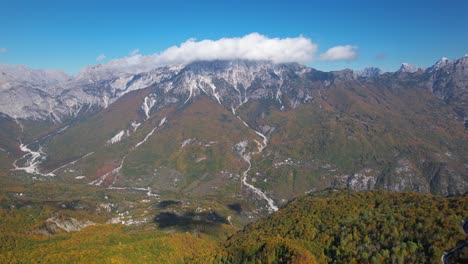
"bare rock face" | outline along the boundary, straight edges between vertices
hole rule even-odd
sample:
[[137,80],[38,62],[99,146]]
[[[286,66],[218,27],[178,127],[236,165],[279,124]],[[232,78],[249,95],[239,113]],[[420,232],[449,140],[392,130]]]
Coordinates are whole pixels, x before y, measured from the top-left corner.
[[[162,108],[170,104],[187,101],[200,94],[208,95],[228,109],[235,109],[250,99],[275,99],[281,104],[287,104],[294,108],[312,98],[308,87],[320,88],[329,86],[332,82],[353,82],[355,78],[372,79],[379,78],[384,75],[379,68],[367,68],[361,71],[346,70],[327,73],[318,71],[295,63],[279,64],[263,61],[232,60],[234,61],[199,61],[184,65],[169,66],[152,69],[113,70],[102,65],[91,66],[83,69],[74,77],[59,71],[30,69],[24,66],[10,65],[0,65],[0,112],[15,118],[44,120],[49,119],[59,123],[67,117],[75,117],[81,112],[86,111],[93,107],[106,108],[126,93],[153,85],[157,87],[155,94],[158,99],[157,107]],[[428,89],[440,98],[448,101],[466,102],[468,85],[468,55],[453,61],[443,58],[434,65],[423,71],[405,62],[397,73],[420,74],[414,79],[426,81]],[[400,75],[394,75],[392,81],[398,81]],[[284,96],[288,97],[288,102],[281,101]]]
[[426,74],[430,75],[429,79],[430,81],[429,87],[433,94],[447,102],[459,102],[466,106],[468,99],[468,55],[466,55],[459,59],[451,61],[446,58],[443,58],[434,65],[426,70]]
[[56,216],[55,216],[48,219],[47,220],[47,230],[51,231],[52,233],[56,233],[59,231],[72,232],[76,232],[81,230],[84,228],[95,224],[94,222],[87,220],[78,220],[74,218],[70,217],[64,218]]
[[453,170],[444,162],[428,161],[424,161],[419,164],[404,158],[400,158],[395,162],[390,171],[385,174],[378,170],[366,168],[354,174],[338,176],[331,186],[339,188],[346,188],[359,191],[377,189],[383,189],[398,192],[409,192],[413,191],[423,193],[432,193],[447,196],[455,194],[463,194],[468,188],[468,183],[466,177],[462,174]]

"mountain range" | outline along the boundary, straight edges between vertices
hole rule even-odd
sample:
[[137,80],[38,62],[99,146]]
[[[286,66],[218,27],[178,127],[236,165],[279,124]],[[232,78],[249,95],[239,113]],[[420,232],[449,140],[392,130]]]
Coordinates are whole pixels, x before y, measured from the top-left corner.
[[[181,71],[181,75],[186,75],[186,72],[192,70],[194,75],[203,72],[216,78],[223,79],[236,90],[240,84],[247,90],[254,80],[261,71],[272,76],[262,76],[267,79],[282,78],[279,74],[287,68],[296,73],[300,71],[309,72],[314,70],[298,64],[275,64],[264,61],[209,61],[192,63],[188,65],[179,65],[156,68],[152,70],[127,68],[110,68],[101,64],[84,68],[75,76],[71,76],[62,71],[56,70],[38,70],[19,65],[0,64],[0,91],[3,99],[0,108],[0,112],[15,118],[61,121],[61,119],[76,115],[85,107],[97,106],[102,108],[106,108],[126,93],[148,87],[155,84],[161,84],[171,82]],[[439,97],[448,100],[458,96],[453,89],[463,90],[465,78],[463,76],[468,54],[459,59],[451,61],[444,57],[431,67],[424,69],[416,67],[404,62],[396,73],[415,73],[420,72],[428,82],[426,87]],[[375,78],[385,73],[378,68],[373,67],[353,72],[354,79],[365,78]],[[334,77],[347,75],[351,71],[345,70],[340,72],[332,72]],[[453,73],[457,75],[450,78],[441,78],[444,73],[448,74]],[[178,91],[185,94],[191,92],[191,87],[182,87],[185,91]],[[180,87],[167,87],[171,90]],[[455,84],[449,82],[461,82]],[[445,87],[451,85],[455,87]]]
[[104,65],[89,66],[72,77],[60,71],[37,70],[15,65],[0,65],[0,176],[29,181],[57,181],[105,190],[142,191],[150,196],[173,197],[197,197],[204,195],[219,197],[227,204],[241,203],[253,207],[252,214],[275,211],[293,197],[329,187],[349,188],[356,190],[383,189],[402,192],[413,191],[447,196],[463,194],[468,190],[467,116],[468,106],[468,54],[456,60],[442,59],[424,70],[405,63],[397,72],[383,72],[377,68],[324,72],[296,63],[277,64],[267,61],[232,60],[228,61],[196,61],[188,64],[167,66],[149,70],[133,68],[110,69]]

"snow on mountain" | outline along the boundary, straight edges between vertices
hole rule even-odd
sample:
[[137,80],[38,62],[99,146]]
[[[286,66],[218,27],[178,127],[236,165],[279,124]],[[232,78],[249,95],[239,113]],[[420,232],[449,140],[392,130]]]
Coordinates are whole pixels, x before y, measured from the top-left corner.
[[150,116],[150,111],[152,107],[153,107],[156,102],[155,96],[154,95],[150,95],[145,97],[142,106],[141,104],[141,108],[144,112],[147,120]]
[[114,144],[120,142],[124,136],[125,135],[127,134],[128,136],[129,132],[128,131],[122,130],[106,142],[109,144]]

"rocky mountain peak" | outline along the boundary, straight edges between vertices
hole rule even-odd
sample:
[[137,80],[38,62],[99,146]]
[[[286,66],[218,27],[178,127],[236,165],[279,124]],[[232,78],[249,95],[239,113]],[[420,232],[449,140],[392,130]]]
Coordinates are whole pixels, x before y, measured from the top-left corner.
[[442,68],[450,63],[450,60],[448,58],[444,57],[443,57],[437,61],[433,66],[429,67],[426,71],[430,73],[431,73]]
[[412,73],[416,72],[421,69],[408,63],[402,63],[402,64],[398,71],[396,72],[401,72]]
[[376,77],[382,74],[383,73],[382,70],[376,67],[367,67],[360,71],[355,71],[355,75],[356,77],[371,78]]

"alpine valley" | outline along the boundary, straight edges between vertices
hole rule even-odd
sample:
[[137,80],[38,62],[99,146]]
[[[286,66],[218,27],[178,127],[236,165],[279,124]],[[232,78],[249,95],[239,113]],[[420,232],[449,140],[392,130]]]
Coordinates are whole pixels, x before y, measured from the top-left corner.
[[[48,250],[47,262],[89,261],[86,256],[95,258],[90,261],[144,262],[148,252],[163,252],[149,261],[185,262],[197,252],[214,250],[222,253],[211,255],[214,262],[237,263],[262,259],[267,264],[269,251],[289,256],[298,263],[329,262],[337,258],[347,263],[353,259],[370,260],[372,256],[338,255],[339,241],[331,242],[334,233],[320,235],[327,250],[315,244],[291,242],[294,236],[274,223],[278,219],[306,211],[310,204],[322,205],[337,200],[344,209],[348,198],[360,209],[368,207],[362,201],[372,200],[372,204],[393,201],[400,206],[399,199],[419,201],[432,211],[455,210],[457,217],[436,220],[454,228],[468,211],[466,196],[468,189],[468,54],[456,60],[442,59],[426,70],[404,63],[397,72],[383,72],[377,68],[323,72],[295,63],[278,64],[267,61],[233,60],[196,61],[187,64],[150,68],[109,68],[105,64],[87,67],[72,77],[60,71],[38,70],[16,65],[0,65],[0,234],[0,259],[22,262],[45,257],[41,249]],[[436,249],[430,249],[436,238],[404,238],[415,242],[414,252],[402,259],[414,263],[439,261],[442,251],[454,247],[456,232],[450,228],[451,236],[440,234],[441,240]],[[246,249],[255,233],[277,229],[281,238],[270,238],[264,245],[257,240],[256,250]],[[75,240],[91,237],[85,246],[89,255],[74,256],[73,249],[49,254],[58,248],[72,245]],[[224,244],[223,251],[216,245],[245,225],[270,215],[267,219],[251,225]],[[333,230],[316,222],[310,216],[305,216],[318,233]],[[368,251],[383,262],[385,244]],[[92,243],[100,243],[110,246],[101,251]],[[325,207],[316,207],[318,214],[327,214]],[[399,196],[392,192],[419,192]],[[348,189],[356,192],[341,191],[336,194],[332,189]],[[410,207],[411,213],[418,214],[418,207]],[[415,251],[428,253],[423,258]],[[404,233],[413,228],[405,225]],[[343,221],[354,221],[340,215]],[[387,216],[373,215],[377,220]],[[341,208],[329,212],[339,214]]]

